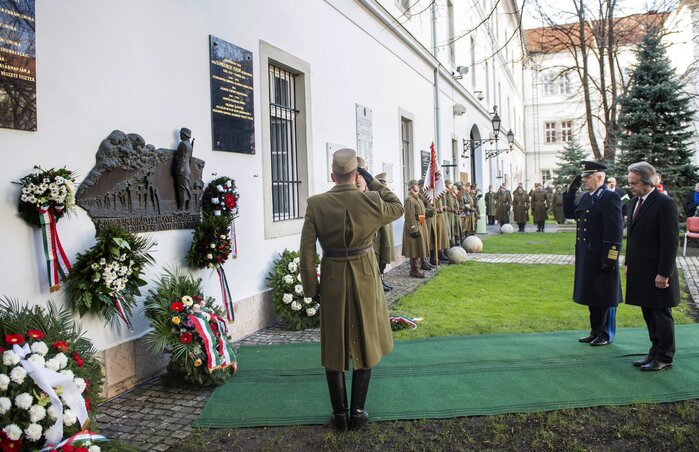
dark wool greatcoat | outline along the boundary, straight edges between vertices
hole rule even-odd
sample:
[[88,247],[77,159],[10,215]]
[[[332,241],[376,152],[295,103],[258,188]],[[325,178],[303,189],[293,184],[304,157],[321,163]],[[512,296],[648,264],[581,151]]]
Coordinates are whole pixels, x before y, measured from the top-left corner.
[[[649,308],[664,308],[677,306],[680,301],[679,281],[675,262],[679,238],[679,224],[677,207],[672,198],[660,193],[657,189],[650,193],[641,207],[635,222],[631,218],[639,198],[634,198],[630,205],[625,264],[627,269],[626,304]],[[665,289],[655,288],[655,277],[659,274],[669,278],[669,287]]]
[[543,190],[535,191],[531,194],[531,207],[533,219],[534,222],[544,221],[548,218],[547,211],[549,205],[547,192]]
[[512,201],[512,196],[510,192],[506,190],[498,191],[496,195],[496,217],[497,221],[501,224],[505,223],[509,223],[510,219],[510,208]]
[[[374,235],[380,227],[398,219],[403,213],[403,207],[399,199],[385,186],[375,179],[369,185],[370,191],[360,192],[354,184],[335,185],[329,192],[309,197],[301,235],[300,250],[300,271],[304,292],[308,297],[320,292],[321,340],[321,363],[327,369],[338,371],[348,370],[351,352],[353,368],[358,369],[374,367],[393,347],[393,343],[386,302],[375,256],[371,247]],[[352,256],[332,257],[323,257],[321,261],[320,290],[315,268],[316,250],[316,240],[326,250],[355,250],[369,247],[369,251]]]
[[[622,300],[618,261],[623,235],[623,219],[621,211],[621,201],[618,194],[609,190],[604,185],[592,194],[585,192],[577,205],[574,200],[575,194],[564,193],[564,210],[566,218],[574,218],[577,224],[575,258],[574,301],[580,304],[598,307],[616,307]],[[603,269],[603,264],[609,268]]]
[[563,192],[559,192],[554,194],[552,209],[553,208],[555,221],[560,224],[565,223],[565,215],[563,209]]
[[484,197],[486,206],[486,215],[489,216],[495,216],[496,214],[496,193],[494,192],[487,192]]
[[512,203],[514,215],[514,221],[517,223],[526,223],[528,220],[529,196],[525,192],[519,193],[515,190]]
[[[424,205],[419,199],[409,194],[404,203],[404,226],[402,240],[402,255],[409,258],[423,258],[429,256],[428,245],[428,232],[426,222],[420,225],[419,218],[420,215],[425,215],[425,210]],[[419,236],[414,238],[409,234],[417,232]]]

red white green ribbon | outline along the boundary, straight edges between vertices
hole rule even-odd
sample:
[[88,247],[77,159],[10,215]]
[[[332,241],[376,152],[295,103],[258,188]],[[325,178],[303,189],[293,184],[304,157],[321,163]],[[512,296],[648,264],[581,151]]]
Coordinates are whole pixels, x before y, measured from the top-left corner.
[[207,367],[210,372],[217,369],[231,366],[235,369],[237,365],[234,353],[228,342],[226,334],[227,329],[225,320],[215,315],[210,316],[216,326],[216,331],[215,333],[208,321],[201,312],[187,316],[202,340],[204,350],[207,357]]
[[133,328],[132,324],[128,318],[125,311],[123,305],[127,303],[124,298],[119,293],[115,292],[114,294],[115,300],[115,304],[119,315],[125,323],[129,329],[129,331],[133,332]]
[[417,328],[417,324],[414,320],[416,319],[411,319],[406,317],[400,316],[396,316],[398,317],[391,316],[393,317],[389,317],[390,323],[404,324],[408,326],[411,330],[415,330]]
[[47,266],[49,288],[52,293],[60,289],[60,280],[66,277],[71,270],[71,265],[61,244],[57,231],[54,211],[56,207],[48,205],[39,208],[41,226],[44,252]]
[[41,448],[41,452],[49,451],[53,450],[57,450],[61,448],[66,445],[81,441],[99,442],[108,441],[106,437],[94,433],[86,429],[77,433],[56,445],[54,446],[49,446],[42,449]]
[[225,308],[228,321],[233,322],[234,320],[234,308],[229,286],[227,280],[225,272],[222,266],[216,267],[216,269],[219,279],[222,295],[222,302]]
[[218,327],[218,350],[223,360],[222,367],[232,366],[234,373],[237,369],[237,360],[234,352],[227,338],[227,321],[216,315],[210,316],[215,320]]

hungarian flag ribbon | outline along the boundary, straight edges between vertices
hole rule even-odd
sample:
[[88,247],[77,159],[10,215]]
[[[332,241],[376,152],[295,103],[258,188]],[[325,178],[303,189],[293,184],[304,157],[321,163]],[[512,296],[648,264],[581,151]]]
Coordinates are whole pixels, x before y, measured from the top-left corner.
[[46,259],[48,278],[50,291],[54,292],[60,289],[60,282],[61,278],[65,278],[71,270],[71,265],[63,248],[58,235],[54,211],[56,207],[48,205],[43,206],[39,209],[43,243],[44,254]]
[[218,342],[218,351],[222,358],[222,366],[225,367],[232,366],[234,373],[237,369],[237,360],[234,352],[227,338],[227,322],[222,318],[216,315],[212,315],[212,317],[216,322],[218,332],[217,336]]
[[215,315],[209,315],[209,318],[213,321],[212,325],[202,312],[188,315],[189,319],[202,340],[204,350],[207,357],[207,367],[210,372],[217,369],[232,366],[236,369],[237,364],[233,350],[230,346],[227,337],[227,329],[225,320]]
[[132,333],[133,328],[132,324],[128,318],[124,309],[123,306],[126,302],[124,298],[118,293],[114,293],[115,299],[115,304],[119,315]]
[[218,275],[221,288],[222,296],[222,301],[224,306],[226,310],[227,320],[233,323],[234,319],[234,308],[229,286],[227,280],[224,268],[220,266],[215,269]]
[[99,442],[108,441],[106,437],[94,433],[88,430],[84,430],[75,434],[56,445],[43,448],[41,452],[49,451],[53,450],[57,450],[68,444],[73,444],[74,442],[83,441]]

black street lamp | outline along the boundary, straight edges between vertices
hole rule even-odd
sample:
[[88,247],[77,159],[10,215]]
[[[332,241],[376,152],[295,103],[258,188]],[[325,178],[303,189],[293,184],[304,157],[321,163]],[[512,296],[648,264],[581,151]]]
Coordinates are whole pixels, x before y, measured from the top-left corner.
[[510,129],[506,135],[507,140],[509,145],[509,149],[498,149],[497,144],[499,141],[499,134],[502,121],[497,111],[497,106],[493,106],[493,111],[491,120],[494,138],[482,139],[476,140],[472,139],[463,141],[463,149],[462,158],[469,158],[471,150],[481,146],[487,143],[496,144],[496,149],[486,150],[486,160],[495,157],[501,153],[511,151],[514,141],[514,133]]

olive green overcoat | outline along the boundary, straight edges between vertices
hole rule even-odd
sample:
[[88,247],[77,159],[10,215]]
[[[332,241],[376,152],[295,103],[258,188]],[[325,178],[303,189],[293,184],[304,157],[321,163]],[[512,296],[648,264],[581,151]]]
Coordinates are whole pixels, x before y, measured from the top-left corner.
[[528,220],[529,196],[525,192],[519,193],[515,191],[512,204],[513,208],[514,216],[514,221],[517,223],[526,223]]
[[563,192],[558,192],[554,194],[552,210],[554,211],[554,215],[555,221],[559,224],[563,224],[565,221],[565,216],[563,208]]
[[535,222],[544,221],[548,218],[547,212],[549,204],[548,199],[547,192],[543,190],[535,190],[531,196],[531,205],[533,220]]
[[496,193],[494,192],[490,192],[490,191],[485,194],[486,214],[488,216],[495,216],[496,214]]
[[[392,333],[388,316],[387,306],[375,256],[371,247],[374,235],[380,227],[398,219],[403,213],[402,203],[389,189],[374,179],[368,186],[369,192],[360,192],[354,184],[335,185],[329,192],[309,197],[301,235],[300,250],[300,271],[304,292],[308,297],[320,293],[321,343],[321,363],[326,369],[340,371],[349,369],[351,360],[353,369],[371,368],[393,349]],[[320,283],[317,278],[315,265],[317,240],[324,250],[369,250],[356,255],[336,257],[322,257]]]
[[[424,204],[414,196],[408,195],[404,203],[405,214],[404,215],[404,226],[402,240],[402,255],[409,258],[424,258],[429,256],[428,245],[429,238],[426,221],[420,224],[419,219],[420,215],[425,215],[425,211]],[[417,232],[419,236],[414,238],[409,234]]]
[[395,260],[393,228],[392,224],[386,224],[378,230],[374,237],[373,244],[374,250],[377,260],[380,265],[387,265]]
[[512,201],[512,196],[510,192],[506,190],[499,190],[496,195],[496,217],[497,221],[501,224],[505,223],[509,223],[509,214]]

